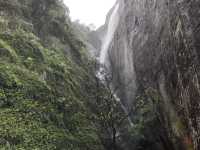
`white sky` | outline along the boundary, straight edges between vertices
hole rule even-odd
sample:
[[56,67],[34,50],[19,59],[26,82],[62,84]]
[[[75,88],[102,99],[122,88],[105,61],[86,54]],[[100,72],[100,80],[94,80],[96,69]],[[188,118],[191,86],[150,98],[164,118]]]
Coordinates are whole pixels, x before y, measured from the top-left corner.
[[111,9],[114,4],[116,0],[64,0],[65,4],[67,5],[70,10],[70,17],[71,17],[73,21],[78,19],[82,23],[88,25],[92,23],[93,24],[97,27],[98,27],[104,24],[106,16],[106,15],[110,9]]

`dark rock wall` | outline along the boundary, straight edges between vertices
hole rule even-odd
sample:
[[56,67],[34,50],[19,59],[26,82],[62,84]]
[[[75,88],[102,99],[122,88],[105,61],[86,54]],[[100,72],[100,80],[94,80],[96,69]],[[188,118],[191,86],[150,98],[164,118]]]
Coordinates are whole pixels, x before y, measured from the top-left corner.
[[186,149],[191,149],[200,150],[200,117],[200,86],[199,82],[200,76],[199,72],[200,38],[200,0],[140,0],[121,0],[119,2],[121,7],[120,12],[120,21],[113,40],[110,46],[111,64],[115,79],[120,85],[120,89],[119,94],[124,104],[130,109],[136,100],[135,99],[136,95],[140,95],[144,93],[145,90],[151,88],[156,90],[161,97],[163,121],[164,126],[161,128],[165,128],[168,134],[169,138],[174,144],[173,149],[181,149],[173,140],[174,137],[179,139]]

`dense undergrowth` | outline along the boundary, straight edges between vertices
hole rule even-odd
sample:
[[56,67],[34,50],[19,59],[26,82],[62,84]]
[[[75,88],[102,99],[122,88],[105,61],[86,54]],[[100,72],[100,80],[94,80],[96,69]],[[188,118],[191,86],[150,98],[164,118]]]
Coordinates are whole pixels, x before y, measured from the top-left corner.
[[[1,51],[0,70],[0,100],[0,113],[2,117],[0,119],[1,147],[9,147],[12,149],[61,149],[66,148],[75,150],[76,149],[97,149],[99,142],[94,127],[88,119],[88,115],[84,102],[86,99],[82,83],[85,83],[84,79],[87,75],[86,70],[75,63],[69,58],[64,55],[62,51],[47,49],[43,47],[37,38],[32,33],[28,33],[22,30],[4,33],[0,33],[0,47]],[[91,143],[94,148],[91,148]]]
[[[65,13],[64,8],[59,1],[42,1],[41,5],[45,6],[48,11],[44,10],[45,14],[38,19],[36,13],[40,13],[40,1],[13,1],[2,1],[1,12],[5,12],[0,18],[0,109],[0,149],[25,150],[93,150],[103,149],[97,135],[96,128],[90,119],[89,110],[85,104],[90,93],[84,88],[93,82],[90,69],[87,65],[92,61],[87,58],[87,52],[82,42],[76,39],[70,26],[70,22],[61,19]],[[12,20],[12,12],[16,10],[15,14],[18,19]],[[34,13],[34,6],[37,6],[38,11]],[[16,8],[9,11],[11,6]],[[33,23],[27,23],[31,20],[26,19],[31,19]],[[27,9],[21,9],[22,6]],[[70,50],[66,51],[68,46]],[[42,24],[46,21],[45,26]]]

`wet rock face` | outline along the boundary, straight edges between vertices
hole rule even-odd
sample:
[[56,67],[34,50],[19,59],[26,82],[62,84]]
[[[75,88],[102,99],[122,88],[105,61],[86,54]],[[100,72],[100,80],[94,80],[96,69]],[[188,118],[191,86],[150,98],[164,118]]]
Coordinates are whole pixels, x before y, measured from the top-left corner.
[[[199,81],[200,77],[199,67],[200,45],[200,1],[196,0],[179,0],[175,1],[171,0],[123,0],[119,2],[121,7],[120,17],[120,21],[113,40],[110,46],[109,52],[112,57],[110,61],[114,74],[114,78],[120,85],[120,90],[119,94],[125,105],[130,107],[134,102],[134,97],[140,92],[150,87],[157,90],[161,96],[161,100],[163,103],[163,111],[167,121],[170,125],[166,126],[167,128],[171,128],[171,134],[178,136],[186,147],[192,143],[195,150],[200,150],[200,120],[199,116],[200,110],[200,85]],[[176,132],[176,127],[172,127],[175,119],[179,118],[183,121],[186,128],[181,135]],[[175,145],[174,149],[178,149]]]

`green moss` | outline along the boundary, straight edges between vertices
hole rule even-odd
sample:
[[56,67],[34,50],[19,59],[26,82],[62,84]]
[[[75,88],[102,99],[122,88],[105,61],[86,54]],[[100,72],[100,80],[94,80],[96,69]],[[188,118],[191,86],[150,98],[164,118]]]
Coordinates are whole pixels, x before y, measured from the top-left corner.
[[173,123],[172,123],[175,134],[180,137],[184,136],[184,135],[186,131],[186,127],[185,126],[180,119],[178,119]]

